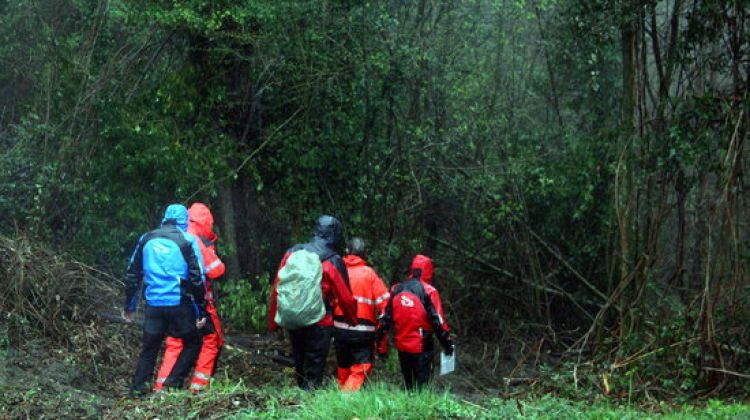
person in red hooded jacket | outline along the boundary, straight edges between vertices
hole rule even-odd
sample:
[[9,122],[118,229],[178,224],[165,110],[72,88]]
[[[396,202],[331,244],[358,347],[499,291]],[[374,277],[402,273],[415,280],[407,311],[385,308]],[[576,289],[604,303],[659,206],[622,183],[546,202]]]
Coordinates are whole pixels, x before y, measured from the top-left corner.
[[[217,255],[215,245],[218,238],[213,229],[214,221],[213,216],[208,207],[202,203],[194,203],[188,210],[188,232],[197,238],[204,264],[206,277],[205,288],[206,312],[208,316],[209,322],[204,328],[203,343],[195,365],[190,387],[192,392],[199,392],[208,386],[215,367],[218,356],[223,343],[223,334],[212,290],[211,283],[221,277],[225,271],[225,265]],[[173,367],[183,349],[183,341],[179,338],[169,336],[166,340],[166,348],[154,387],[154,391],[160,391],[166,384],[181,384],[183,379],[172,377]]]
[[333,310],[337,305],[341,310],[344,318],[352,325],[356,325],[357,303],[351,293],[347,271],[341,258],[336,250],[342,241],[343,227],[340,221],[331,216],[323,215],[318,219],[312,240],[308,243],[295,245],[286,252],[281,262],[271,290],[269,310],[269,331],[276,331],[279,327],[275,320],[278,307],[278,296],[279,274],[292,254],[302,249],[315,254],[320,258],[322,269],[321,289],[325,312],[322,318],[307,326],[289,330],[292,347],[297,383],[300,388],[310,390],[321,385],[327,356],[330,346],[333,323]]
[[357,317],[358,325],[352,325],[346,320],[340,307],[336,307],[334,314],[334,339],[336,350],[338,369],[337,373],[339,386],[344,391],[356,391],[360,389],[366,378],[372,371],[372,361],[377,321],[384,310],[389,296],[388,290],[378,275],[366,262],[366,246],[364,240],[355,236],[350,242],[348,248],[349,254],[344,257],[344,262],[347,268],[352,293],[357,302]]
[[437,289],[431,285],[433,270],[431,258],[418,254],[412,261],[409,279],[394,286],[391,291],[391,296],[386,306],[385,313],[381,319],[378,331],[378,343],[383,341],[387,332],[394,328],[395,345],[399,353],[399,359],[406,389],[420,388],[428,384],[432,374],[433,364],[433,335],[437,337],[446,354],[452,354],[453,346],[449,327],[445,319],[441,301]]

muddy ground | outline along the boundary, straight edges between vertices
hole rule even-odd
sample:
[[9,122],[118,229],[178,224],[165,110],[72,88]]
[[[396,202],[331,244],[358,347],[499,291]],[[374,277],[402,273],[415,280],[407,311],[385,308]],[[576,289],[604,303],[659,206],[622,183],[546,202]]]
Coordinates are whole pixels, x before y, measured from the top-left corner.
[[[265,404],[274,388],[294,385],[293,371],[289,366],[289,340],[274,334],[259,335],[232,329],[232,325],[226,325],[227,344],[223,349],[214,378],[228,391],[208,398],[171,398],[157,405],[128,398],[128,388],[140,349],[141,327],[136,324],[125,324],[119,317],[119,303],[122,290],[121,279],[51,250],[23,237],[11,238],[0,236],[0,418],[172,418],[184,416],[214,417]],[[496,387],[498,382],[502,383],[501,372],[525,377],[512,358],[501,360],[497,345],[485,341],[471,351],[458,336],[458,372],[436,380],[436,386],[461,395],[466,400],[490,395],[506,395],[509,389]],[[392,356],[389,361],[377,361],[373,380],[400,384],[397,361]],[[335,358],[330,351],[327,371],[332,377],[335,371]]]
[[[119,417],[127,412],[134,401],[128,397],[128,387],[139,351],[140,327],[101,319],[80,327],[73,346],[57,344],[44,339],[34,339],[12,344],[5,340],[6,344],[0,351],[0,418],[50,418]],[[222,353],[215,377],[220,380],[242,382],[249,386],[290,383],[289,369],[285,369],[285,343],[272,336],[239,335],[230,338]],[[7,331],[7,325],[0,325],[2,331]]]
[[[177,417],[203,411],[208,416],[224,415],[244,409],[264,405],[262,394],[250,394],[243,392],[207,402],[186,402],[182,404],[166,404],[161,412],[149,403],[148,413],[140,410],[141,402],[128,396],[128,387],[140,347],[140,326],[118,322],[115,313],[111,311],[73,329],[71,343],[60,344],[44,339],[8,340],[9,323],[0,324],[0,336],[6,336],[0,347],[0,418],[137,418],[145,416]],[[288,339],[276,334],[245,334],[230,331],[214,379],[226,383],[243,383],[248,388],[267,389],[269,385],[280,386],[293,385],[293,372],[290,366]],[[477,385],[467,379],[466,370],[459,369],[458,373],[437,379],[436,386],[464,394],[465,398],[471,399]],[[400,379],[393,361],[376,361],[376,374],[372,379],[398,383]],[[335,359],[331,350],[327,372],[332,380],[335,370]],[[482,387],[482,395],[495,392],[490,388]]]

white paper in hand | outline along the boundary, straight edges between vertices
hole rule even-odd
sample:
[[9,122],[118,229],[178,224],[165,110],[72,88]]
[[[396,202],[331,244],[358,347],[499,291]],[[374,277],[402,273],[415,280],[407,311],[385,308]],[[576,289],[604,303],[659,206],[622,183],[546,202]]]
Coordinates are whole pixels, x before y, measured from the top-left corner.
[[450,373],[455,370],[455,363],[456,351],[455,346],[453,352],[450,356],[443,352],[441,352],[440,363],[440,376],[445,375]]

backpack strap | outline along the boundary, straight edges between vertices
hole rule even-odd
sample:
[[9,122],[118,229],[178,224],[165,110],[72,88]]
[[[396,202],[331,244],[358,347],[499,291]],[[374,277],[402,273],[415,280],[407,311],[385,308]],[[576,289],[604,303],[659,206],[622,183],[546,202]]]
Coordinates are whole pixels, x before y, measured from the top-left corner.
[[209,247],[213,246],[214,244],[214,242],[213,242],[204,236],[200,235],[197,235],[198,239],[202,242],[204,246]]

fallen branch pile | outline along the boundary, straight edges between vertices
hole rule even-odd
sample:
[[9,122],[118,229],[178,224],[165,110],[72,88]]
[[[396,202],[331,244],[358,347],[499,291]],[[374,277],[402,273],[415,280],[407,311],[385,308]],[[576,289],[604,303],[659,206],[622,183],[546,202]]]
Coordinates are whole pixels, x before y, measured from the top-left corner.
[[3,322],[7,322],[10,340],[24,341],[30,338],[46,338],[61,343],[70,343],[73,323],[79,324],[93,319],[97,308],[104,305],[103,297],[115,295],[120,286],[114,279],[103,280],[104,274],[91,267],[38,245],[23,236],[13,238],[0,236],[0,307],[3,317]]

